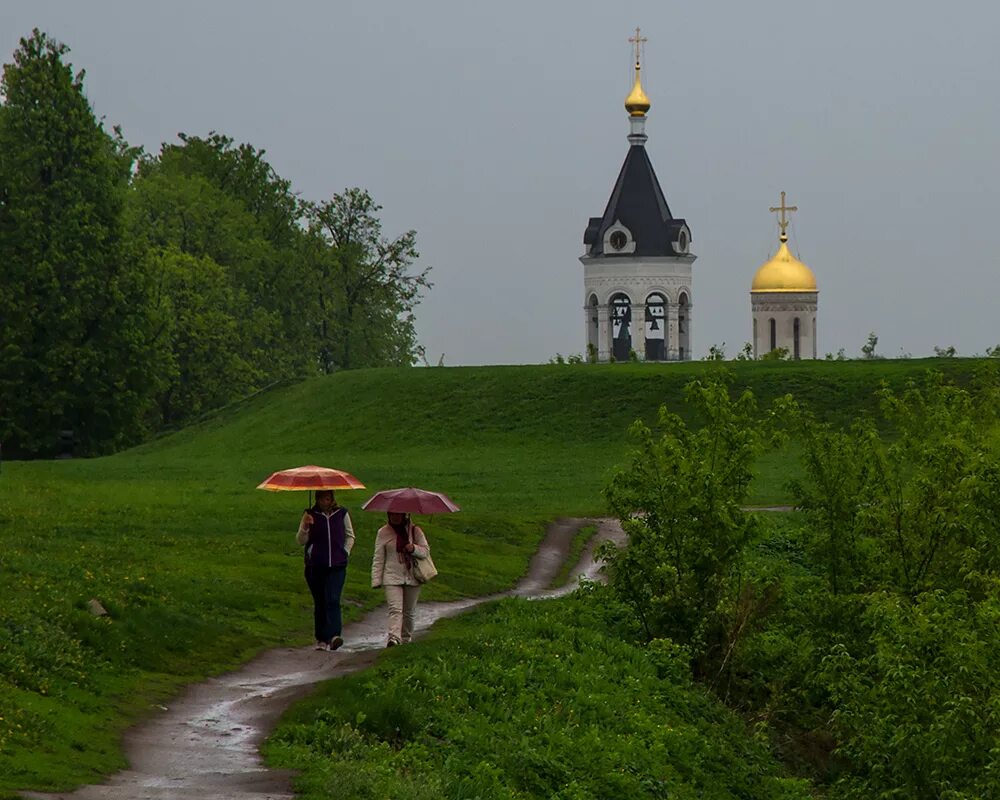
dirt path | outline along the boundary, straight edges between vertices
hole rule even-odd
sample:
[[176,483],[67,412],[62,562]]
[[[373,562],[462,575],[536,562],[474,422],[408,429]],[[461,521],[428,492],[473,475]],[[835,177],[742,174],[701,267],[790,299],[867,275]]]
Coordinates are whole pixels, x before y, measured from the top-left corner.
[[[266,769],[257,750],[284,711],[318,683],[363,669],[373,664],[384,643],[385,609],[379,608],[344,629],[345,646],[333,654],[306,648],[282,648],[264,652],[239,670],[187,688],[166,710],[126,732],[123,745],[130,768],[111,777],[106,784],[87,786],[68,794],[24,793],[24,797],[51,800],[241,800],[292,800],[291,772]],[[597,542],[609,539],[621,542],[623,535],[617,523],[607,520],[561,519],[551,525],[530,564],[527,574],[508,592],[445,603],[419,603],[416,629],[418,636],[439,619],[454,616],[478,604],[508,596],[539,598],[561,596],[573,590],[579,576],[598,577],[592,553]],[[590,540],[564,588],[548,588],[565,560],[575,532],[585,524],[598,524],[598,534]]]

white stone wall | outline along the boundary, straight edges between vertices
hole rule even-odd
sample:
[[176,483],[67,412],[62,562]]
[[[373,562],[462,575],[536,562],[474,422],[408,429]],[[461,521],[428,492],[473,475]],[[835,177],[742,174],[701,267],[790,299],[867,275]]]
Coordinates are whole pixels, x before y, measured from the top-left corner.
[[[611,297],[619,293],[627,295],[631,303],[631,348],[643,359],[645,352],[645,300],[653,292],[664,295],[667,304],[666,325],[666,360],[677,360],[679,337],[677,326],[677,306],[681,293],[686,294],[689,304],[686,310],[687,350],[684,355],[685,359],[691,359],[691,336],[694,298],[691,289],[692,265],[697,257],[693,255],[637,258],[627,257],[592,257],[584,254],[580,259],[584,266],[584,290],[585,342],[597,342],[598,360],[604,362],[609,361],[612,353],[612,328],[608,305]],[[592,296],[597,298],[596,315],[591,302]],[[592,321],[597,316],[596,327]]]
[[776,348],[787,348],[790,358],[795,358],[794,337],[794,321],[797,317],[800,321],[799,338],[799,359],[817,359],[817,344],[815,335],[818,301],[818,292],[751,292],[751,310],[755,336],[753,340],[755,358],[765,355],[772,350],[770,338],[770,320],[775,319]]

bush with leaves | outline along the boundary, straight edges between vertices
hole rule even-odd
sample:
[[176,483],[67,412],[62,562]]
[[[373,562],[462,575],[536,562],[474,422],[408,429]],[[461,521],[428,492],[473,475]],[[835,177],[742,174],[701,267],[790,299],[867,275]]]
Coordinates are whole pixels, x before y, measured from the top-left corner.
[[789,414],[803,447],[803,475],[794,487],[806,526],[800,541],[801,575],[784,559],[783,595],[775,613],[736,654],[730,681],[742,703],[781,727],[784,742],[799,734],[829,741],[841,796],[863,798],[969,798],[990,796],[1000,790],[1000,750],[996,733],[1000,725],[1000,680],[992,663],[1000,645],[1000,608],[996,599],[1000,585],[1000,449],[996,430],[1000,414],[998,370],[986,365],[967,388],[948,384],[936,371],[899,392],[881,389],[879,415],[841,431],[819,424],[797,408]]
[[797,504],[807,512],[818,562],[825,566],[833,592],[883,588],[912,594],[933,589],[973,588],[983,573],[995,573],[1000,566],[1000,546],[994,532],[1000,508],[1000,460],[994,428],[1000,415],[1000,382],[997,371],[987,366],[978,372],[972,387],[963,388],[945,382],[939,372],[929,372],[922,386],[912,383],[900,394],[886,387],[879,392],[881,423],[886,433],[880,433],[875,420],[859,420],[849,431],[836,431],[799,412],[796,428],[803,445],[804,477],[793,483]]
[[810,796],[806,781],[784,777],[762,741],[748,731],[743,721],[690,679],[684,650],[661,638],[644,648],[619,640],[604,611],[616,604],[601,589],[585,590],[577,596],[542,602],[508,599],[459,618],[440,622],[424,641],[389,651],[369,670],[331,683],[288,715],[264,749],[272,765],[301,771],[295,788],[306,797],[439,798],[446,800],[591,800],[598,797],[643,800],[735,799],[804,800]]
[[897,798],[967,800],[997,796],[1000,789],[1000,673],[996,668],[996,655],[1000,650],[1000,605],[995,597],[976,603],[965,592],[928,591],[913,599],[888,592],[872,596],[864,620],[872,642],[868,653],[859,656],[843,646],[836,647],[823,663],[823,677],[830,688],[835,706],[833,726],[841,741],[840,750],[853,768],[837,782],[838,797],[877,800]]
[[755,533],[754,517],[744,511],[755,460],[768,444],[772,424],[761,420],[754,397],[748,390],[734,399],[730,393],[730,379],[724,373],[686,387],[686,398],[703,420],[699,427],[688,427],[679,416],[661,407],[656,432],[640,421],[630,431],[638,443],[626,466],[616,471],[606,490],[607,500],[629,537],[625,549],[604,548],[611,588],[636,613],[647,638],[667,637],[691,649],[699,671],[724,660],[733,612],[740,600],[740,564],[744,549]]

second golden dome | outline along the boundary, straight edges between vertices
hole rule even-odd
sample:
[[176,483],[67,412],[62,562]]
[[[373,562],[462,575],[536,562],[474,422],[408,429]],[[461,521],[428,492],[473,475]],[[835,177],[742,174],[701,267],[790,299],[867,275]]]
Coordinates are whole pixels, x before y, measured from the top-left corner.
[[787,246],[786,240],[783,236],[778,252],[758,269],[753,279],[751,292],[817,292],[817,287],[815,277],[811,269],[792,255]]

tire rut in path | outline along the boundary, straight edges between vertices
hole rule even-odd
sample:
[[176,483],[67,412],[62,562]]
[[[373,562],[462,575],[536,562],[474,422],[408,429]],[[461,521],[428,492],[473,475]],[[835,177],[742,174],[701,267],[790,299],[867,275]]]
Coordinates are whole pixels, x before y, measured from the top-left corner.
[[[106,783],[82,787],[74,792],[50,794],[23,792],[24,797],[46,800],[294,800],[291,784],[293,772],[266,768],[258,753],[259,746],[273,729],[282,713],[319,683],[371,667],[385,641],[385,610],[382,606],[344,629],[345,646],[333,654],[308,648],[280,648],[263,652],[238,670],[188,687],[162,712],[126,731],[122,745],[130,768],[110,777]],[[525,575],[511,591],[450,602],[419,603],[415,632],[418,636],[439,619],[454,616],[477,605],[505,597],[545,598],[566,595],[576,587],[579,576],[597,580],[598,566],[593,559],[595,545],[604,540],[622,541],[624,537],[616,520],[567,518],[551,523]],[[564,587],[548,588],[565,561],[575,533],[586,524],[598,525]]]

